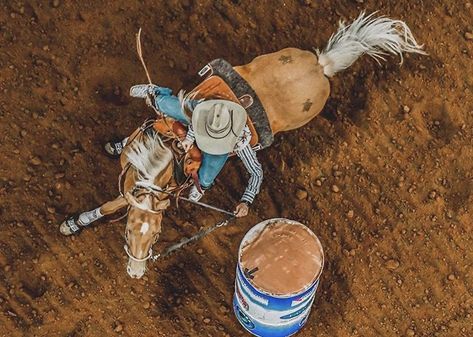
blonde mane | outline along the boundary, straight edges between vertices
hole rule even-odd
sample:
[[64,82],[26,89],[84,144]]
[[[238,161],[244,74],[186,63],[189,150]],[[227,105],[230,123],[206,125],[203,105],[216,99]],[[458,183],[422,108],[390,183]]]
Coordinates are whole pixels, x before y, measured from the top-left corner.
[[136,170],[138,174],[138,181],[148,183],[153,183],[155,179],[167,166],[172,159],[172,154],[170,150],[164,146],[164,144],[157,133],[153,136],[145,135],[141,141],[136,141],[131,144],[129,149],[126,153],[127,159]]
[[[151,136],[145,135],[142,140],[135,141],[131,144],[129,149],[125,154],[129,162],[136,171],[137,173],[137,179],[136,183],[153,185],[155,180],[168,166],[173,157],[171,151],[165,147],[159,135],[157,133]],[[128,196],[134,199],[130,201],[137,207],[144,210],[152,210],[152,198],[146,197],[140,202],[130,195]]]

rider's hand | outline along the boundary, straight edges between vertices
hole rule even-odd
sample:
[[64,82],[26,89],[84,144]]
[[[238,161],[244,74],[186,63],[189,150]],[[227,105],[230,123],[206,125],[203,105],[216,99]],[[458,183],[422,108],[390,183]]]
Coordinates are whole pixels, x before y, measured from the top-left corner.
[[187,139],[184,139],[181,143],[182,147],[185,152],[188,152],[191,147],[192,147],[193,143],[192,141],[186,138]]
[[243,217],[247,215],[248,215],[249,209],[249,207],[247,203],[246,202],[242,202],[237,205],[235,210],[234,213],[236,217]]

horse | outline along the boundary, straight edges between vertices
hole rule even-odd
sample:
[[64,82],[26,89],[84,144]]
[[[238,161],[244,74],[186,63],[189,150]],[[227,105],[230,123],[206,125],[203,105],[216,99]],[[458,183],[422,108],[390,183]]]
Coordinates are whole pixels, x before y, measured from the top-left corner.
[[[376,17],[362,13],[349,26],[341,22],[339,28],[330,38],[324,50],[312,52],[294,48],[286,48],[276,52],[259,56],[247,64],[233,67],[236,72],[246,81],[256,93],[266,112],[273,134],[298,128],[306,124],[321,112],[330,94],[329,78],[353,64],[362,54],[367,54],[378,62],[385,59],[386,54],[400,55],[402,65],[403,53],[426,54],[422,46],[417,43],[410,29],[405,22],[384,17]],[[112,214],[124,207],[128,207],[127,221],[125,233],[125,250],[128,256],[127,273],[134,278],[141,278],[146,270],[146,263],[152,255],[152,247],[159,237],[163,213],[170,205],[169,192],[178,188],[173,178],[174,166],[170,149],[163,142],[159,136],[142,132],[138,129],[130,137],[120,158],[122,168],[123,190],[120,196],[91,211],[81,213],[78,219],[69,218],[60,225],[60,232],[66,235],[73,234],[71,229],[86,225],[106,215]],[[147,188],[148,185],[159,186],[161,192]]]

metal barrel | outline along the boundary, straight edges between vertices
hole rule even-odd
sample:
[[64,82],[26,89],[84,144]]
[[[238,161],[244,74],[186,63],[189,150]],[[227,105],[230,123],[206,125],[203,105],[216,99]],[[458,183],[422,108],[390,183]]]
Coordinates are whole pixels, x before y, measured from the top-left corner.
[[[309,316],[319,282],[320,276],[322,272],[324,259],[322,247],[319,240],[311,230],[302,224],[292,220],[280,218],[276,218],[263,221],[256,225],[247,232],[240,245],[236,273],[235,291],[233,299],[233,304],[235,315],[244,328],[253,335],[263,337],[283,337],[292,335],[298,332],[306,322]],[[321,265],[320,270],[313,280],[306,285],[302,290],[296,293],[282,294],[275,295],[261,289],[254,285],[251,280],[251,276],[243,269],[241,261],[242,249],[253,241],[266,226],[276,222],[290,224],[296,226],[302,226],[313,236],[314,241],[321,253]]]

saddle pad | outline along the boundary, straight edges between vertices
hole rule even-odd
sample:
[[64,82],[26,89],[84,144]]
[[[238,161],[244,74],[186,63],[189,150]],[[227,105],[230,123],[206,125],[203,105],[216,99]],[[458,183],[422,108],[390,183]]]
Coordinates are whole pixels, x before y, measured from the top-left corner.
[[[195,99],[199,99],[203,98],[208,99],[223,99],[227,100],[232,101],[238,104],[241,104],[240,100],[239,100],[228,85],[221,77],[217,76],[210,76],[203,81],[196,87],[190,92],[195,95]],[[251,136],[250,145],[254,146],[258,144],[259,139],[257,131],[255,128],[249,115],[248,114],[247,124],[251,132],[252,138]]]
[[259,137],[259,143],[261,148],[265,148],[272,144],[274,140],[274,136],[265,110],[255,91],[251,87],[233,68],[232,65],[223,59],[215,59],[202,68],[198,73],[200,77],[208,77],[217,76],[224,80],[236,97],[242,98],[246,96],[250,96],[251,105],[245,108],[256,130]]

